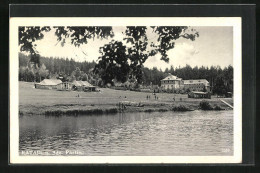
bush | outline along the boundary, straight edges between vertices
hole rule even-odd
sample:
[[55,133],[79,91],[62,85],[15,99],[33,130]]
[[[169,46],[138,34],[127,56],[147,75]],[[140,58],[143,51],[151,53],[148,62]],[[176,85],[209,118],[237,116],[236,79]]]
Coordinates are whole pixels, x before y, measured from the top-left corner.
[[154,112],[154,110],[152,109],[145,109],[144,112]]
[[218,105],[217,104],[214,108],[214,110],[225,110],[222,108]]
[[118,112],[118,109],[116,108],[109,108],[111,109],[107,109],[106,112],[108,114],[114,114]]
[[100,115],[105,113],[108,114],[114,114],[118,112],[118,109],[116,108],[111,108],[103,110],[99,108],[94,109],[80,110],[59,110],[45,111],[45,115],[49,116],[53,116],[70,115],[74,116],[83,115]]
[[183,105],[178,105],[180,106],[176,106],[172,108],[172,111],[191,111],[189,108]]
[[213,108],[208,101],[203,100],[203,101],[200,102],[199,107],[201,110],[213,110]]
[[162,108],[161,108],[160,107],[159,112],[165,112],[169,110]]

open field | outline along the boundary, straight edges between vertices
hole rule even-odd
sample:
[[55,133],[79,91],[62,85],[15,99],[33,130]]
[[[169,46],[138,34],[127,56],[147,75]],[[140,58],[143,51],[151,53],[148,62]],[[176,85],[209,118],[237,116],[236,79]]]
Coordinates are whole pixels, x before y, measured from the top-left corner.
[[[100,92],[88,92],[66,91],[47,90],[37,89],[34,88],[33,83],[25,82],[19,82],[19,108],[20,114],[26,115],[29,114],[45,114],[46,112],[59,111],[64,111],[62,112],[81,110],[83,114],[85,109],[86,113],[86,110],[113,109],[118,108],[118,103],[121,102],[125,103],[127,105],[125,111],[166,111],[175,106],[183,105],[187,107],[192,110],[197,109],[202,99],[198,99],[188,98],[186,94],[176,94],[160,93],[156,93],[156,96],[158,96],[158,100],[155,100],[154,94],[149,93],[129,91],[115,90],[107,88],[99,88]],[[224,109],[229,109],[229,107],[220,101],[219,102],[219,98],[213,97],[210,99],[205,99],[213,106],[217,105]],[[233,100],[230,98],[221,98],[231,104],[233,104]],[[147,95],[149,95],[151,99],[147,100]],[[143,106],[137,106],[138,104]],[[175,98],[175,101],[172,99]]]

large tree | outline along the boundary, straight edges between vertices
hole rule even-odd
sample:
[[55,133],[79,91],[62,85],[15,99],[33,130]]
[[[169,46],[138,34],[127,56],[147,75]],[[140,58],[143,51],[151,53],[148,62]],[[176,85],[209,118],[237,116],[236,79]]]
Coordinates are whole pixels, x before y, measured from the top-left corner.
[[105,84],[109,83],[113,83],[114,79],[123,83],[127,81],[130,69],[129,63],[128,62],[128,58],[126,54],[126,46],[124,46],[122,42],[116,41],[111,41],[110,43],[106,44],[102,47],[100,49],[101,56],[98,59],[98,63],[95,67],[94,72],[100,76]]
[[[127,54],[126,54],[128,61],[123,61],[127,67],[128,63],[130,67],[128,71],[127,71],[120,75],[128,75],[123,78],[136,79],[138,83],[142,83],[142,78],[144,75],[142,69],[143,65],[149,57],[156,55],[159,52],[161,56],[161,60],[166,61],[164,62],[169,62],[169,58],[167,54],[167,51],[174,48],[175,44],[174,41],[180,38],[184,38],[189,39],[193,41],[199,36],[198,32],[196,30],[190,29],[186,26],[157,26],[151,27],[156,36],[158,37],[156,43],[150,42],[147,37],[147,26],[127,26],[125,32],[125,36],[124,40],[129,44],[131,44],[127,46]],[[106,70],[107,66],[100,66],[100,65],[95,68],[103,68],[99,70],[109,72]],[[107,59],[103,58],[99,61],[99,64],[106,63]]]
[[126,39],[127,43],[131,43],[131,45],[128,49],[128,58],[130,61],[130,65],[129,78],[132,79],[136,79],[138,83],[141,83],[143,74],[142,73],[142,69],[143,63],[147,60],[149,56],[152,56],[156,54],[155,50],[148,51],[147,49],[148,43],[147,35],[146,33],[147,27],[143,26],[127,26],[126,28],[124,41]]
[[[118,42],[117,43],[122,45],[121,49],[125,49],[125,56],[126,60],[120,62],[121,67],[113,68],[113,62],[109,70],[107,69],[108,59],[117,59],[115,55],[118,53],[119,57],[124,53],[115,50],[113,55],[106,52],[106,56],[102,55],[97,66],[96,65],[95,71],[101,72],[102,79],[106,80],[106,82],[110,81],[112,76],[113,76],[120,81],[124,81],[128,79],[136,79],[140,84],[143,74],[142,69],[143,65],[150,56],[153,56],[159,52],[161,56],[161,60],[168,62],[169,58],[167,54],[167,51],[173,48],[176,40],[182,37],[193,41],[197,37],[199,36],[198,32],[186,26],[155,26],[151,27],[153,31],[158,37],[156,43],[149,42],[146,31],[147,31],[147,27],[143,26],[127,26],[125,33],[125,39],[131,46],[124,47],[122,43]],[[40,65],[40,60],[36,48],[35,41],[43,38],[44,36],[43,32],[55,29],[55,35],[57,36],[57,40],[63,45],[67,43],[79,46],[82,44],[87,44],[89,39],[114,37],[112,27],[96,27],[98,26],[80,27],[72,26],[62,27],[58,26],[53,28],[44,26],[45,27],[19,27],[19,44],[22,51],[26,51],[30,53],[31,57],[30,61],[34,64],[37,69]],[[111,48],[117,47],[115,42],[110,42],[107,46]],[[119,71],[123,74],[119,76],[115,76],[113,71],[111,69]],[[113,73],[104,75],[103,71]],[[103,48],[103,53],[105,53],[105,45]],[[107,58],[107,56],[112,56],[114,57]],[[108,78],[103,77],[108,75]],[[73,68],[73,65],[69,66]]]

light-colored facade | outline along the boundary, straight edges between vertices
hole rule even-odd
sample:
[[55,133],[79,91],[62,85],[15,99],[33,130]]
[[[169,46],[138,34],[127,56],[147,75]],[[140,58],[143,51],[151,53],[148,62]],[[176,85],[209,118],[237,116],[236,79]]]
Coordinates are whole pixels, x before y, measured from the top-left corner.
[[184,88],[184,86],[182,78],[178,78],[178,77],[171,74],[170,73],[167,77],[161,80],[161,86],[162,90],[180,90]]
[[184,89],[187,90],[189,89],[191,91],[205,91],[209,92],[210,90],[210,86],[209,82],[205,79],[197,79],[195,80],[183,80],[184,84]]
[[72,90],[73,84],[70,82],[63,82],[57,85],[57,90],[64,91],[68,91]]
[[167,77],[161,80],[161,89],[165,91],[169,90],[172,91],[184,90],[187,91],[187,90],[194,91],[205,91],[205,88],[208,93],[210,91],[210,87],[209,82],[205,79],[187,80],[182,80],[182,78],[178,78],[178,77],[171,74],[170,73]]

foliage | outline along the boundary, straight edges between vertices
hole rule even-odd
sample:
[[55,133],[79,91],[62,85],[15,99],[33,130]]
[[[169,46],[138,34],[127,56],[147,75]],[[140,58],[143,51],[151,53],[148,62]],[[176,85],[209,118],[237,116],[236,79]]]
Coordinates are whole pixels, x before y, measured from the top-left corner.
[[100,52],[102,56],[98,58],[98,63],[95,67],[94,72],[100,76],[104,82],[104,84],[111,83],[113,83],[114,78],[115,79],[123,83],[127,81],[128,74],[130,69],[127,59],[126,52],[126,46],[124,46],[122,42],[114,41],[112,41],[100,48]]
[[56,29],[55,34],[57,36],[57,40],[60,41],[62,46],[66,43],[66,38],[70,38],[70,44],[72,44],[79,47],[82,44],[87,44],[89,39],[99,38],[103,39],[104,38],[113,37],[114,35],[113,30],[112,32],[112,27],[103,27],[105,26],[100,27],[94,26],[85,27],[71,26],[63,27],[65,26],[60,26],[58,27],[53,27]]
[[175,44],[174,40],[176,40],[180,38],[180,37],[192,40],[193,42],[197,36],[198,37],[199,37],[199,33],[196,30],[192,29],[189,30],[189,27],[185,26],[155,26],[157,27],[152,27],[155,33],[157,33],[159,36],[157,40],[159,43],[159,45],[153,45],[160,54],[162,55],[161,60],[166,61],[164,62],[169,62],[169,58],[167,54],[167,51],[173,48],[174,48]]
[[47,70],[45,65],[43,63],[39,69],[38,69],[37,73],[40,79],[38,80],[41,81],[43,79],[47,78],[48,74],[49,76],[49,71]]
[[185,26],[183,27],[164,26],[152,27],[154,32],[158,35],[158,44],[154,44],[153,41],[149,46],[148,43],[147,35],[146,33],[147,27],[141,26],[128,26],[125,32],[125,39],[127,43],[131,43],[132,45],[128,50],[128,55],[131,62],[130,67],[131,72],[130,73],[130,78],[136,78],[138,83],[142,83],[143,74],[142,67],[148,58],[155,55],[159,52],[162,55],[161,60],[166,61],[164,62],[169,62],[169,58],[166,52],[174,47],[174,41],[172,40],[176,40],[181,37],[193,40],[194,42],[195,38],[199,36],[198,32],[194,32],[189,34],[184,32],[189,28]]
[[[76,62],[72,59],[69,60],[67,57],[66,59],[57,57],[56,58],[50,57],[41,57],[41,60],[40,67],[35,69],[36,68],[31,68],[30,60],[30,56],[31,55],[27,56],[22,53],[19,53],[19,80],[26,81],[34,81],[34,76],[37,82],[39,82],[45,78],[54,78],[59,77],[64,81],[71,81],[76,80],[76,79],[73,72],[75,71],[77,67],[80,69],[80,76],[78,76],[78,79],[84,80],[88,80],[88,73],[89,75],[91,69],[93,69],[96,63],[94,62]],[[24,70],[28,68],[28,70],[26,71]],[[31,71],[29,75],[28,71]]]
[[223,69],[221,74],[217,75],[213,86],[213,92],[217,94],[218,95],[224,95],[228,92],[233,91],[233,68],[232,66],[228,66],[228,67]]
[[37,46],[34,42],[43,38],[44,36],[42,32],[45,31],[47,32],[50,31],[50,27],[45,26],[43,27],[36,26],[34,27],[19,27],[19,39],[20,51],[24,52],[28,52],[31,54],[31,58],[30,61],[36,65],[40,66],[40,61],[39,56],[37,52],[35,47]]
[[[67,27],[61,26],[59,27],[54,27],[55,31],[55,35],[57,36],[57,40],[61,43],[62,47],[66,42],[66,38],[70,39],[70,43],[76,45],[74,46],[79,46],[82,44],[87,44],[88,40],[88,39],[113,37],[114,35],[113,30],[112,32],[112,27],[79,27],[69,26]],[[34,64],[36,68],[40,66],[40,56],[37,51],[36,48],[37,45],[34,42],[43,38],[44,36],[43,32],[47,32],[51,30],[52,28],[48,26],[41,27],[39,26],[35,26],[29,27],[21,26],[23,27],[19,27],[19,39],[20,51],[23,52],[29,52],[31,56],[30,62]]]
[[183,105],[178,105],[180,106],[176,106],[172,107],[172,111],[191,111],[187,106]]
[[138,83],[141,83],[143,75],[142,74],[142,67],[143,63],[147,60],[149,56],[152,56],[156,54],[156,50],[148,51],[147,50],[148,41],[146,33],[147,27],[139,26],[127,26],[126,28],[124,41],[126,39],[127,43],[131,43],[131,46],[130,46],[127,51],[128,54],[128,58],[130,62],[130,67],[129,78],[132,79],[136,79]]
[[213,108],[209,102],[204,100],[200,102],[199,107],[201,110],[213,110]]
[[[160,81],[164,78],[170,73],[179,77],[185,80],[190,79],[205,79],[209,81],[212,88],[213,94],[217,94],[221,95],[226,94],[223,92],[233,92],[233,67],[229,66],[222,69],[218,66],[204,67],[205,66],[197,67],[193,67],[193,68],[188,65],[183,67],[174,68],[172,65],[170,69],[166,68],[163,72],[161,69],[157,69],[156,67],[151,69],[144,67],[141,68],[142,72],[142,76],[141,84],[144,86],[156,85],[160,85]],[[78,66],[81,72],[80,80],[88,80],[91,84],[102,86],[103,84],[102,80],[99,75],[92,72],[96,64],[95,62],[77,62],[72,59],[67,58],[55,57],[41,57],[41,64],[44,64],[49,75],[42,75],[42,78],[49,78],[58,76],[61,73],[63,77],[67,76],[67,81],[72,81],[77,78],[72,74]],[[30,56],[27,56],[19,52],[19,80],[30,81],[34,81],[33,77],[37,71],[30,68]],[[128,79],[129,82],[133,83],[137,80],[133,79]],[[39,77],[36,77],[36,81],[40,80]],[[27,71],[24,70],[28,67]]]
[[222,108],[218,105],[217,104],[214,108],[214,110],[225,110]]
[[30,82],[34,81],[35,75],[33,71],[27,67],[20,67],[19,70],[19,81],[25,81]]
[[[192,40],[192,41],[200,35],[192,29],[187,33],[189,27],[183,26],[178,27],[166,26],[152,27],[154,32],[158,35],[158,45],[153,43],[148,47],[148,41],[146,31],[148,27],[138,26],[139,27],[132,26],[128,26],[125,32],[125,40],[132,45],[125,50],[124,51],[124,60],[119,60],[120,68],[113,66],[116,64],[113,64],[107,68],[108,63],[108,59],[117,59],[116,56],[121,56],[123,52],[117,51],[110,53],[106,52],[100,60],[98,64],[95,68],[96,72],[101,72],[102,79],[105,79],[104,83],[111,82],[113,76],[120,81],[125,81],[128,79],[136,79],[138,83],[142,82],[143,73],[142,70],[143,64],[150,56],[154,56],[158,52],[163,56],[160,58],[168,63],[169,59],[166,52],[174,47],[174,41],[181,37]],[[30,53],[30,62],[34,63],[34,68],[36,69],[41,66],[40,59],[40,55],[37,53],[35,41],[43,38],[44,36],[43,31],[47,32],[55,28],[55,34],[62,47],[68,39],[70,43],[76,46],[83,44],[87,44],[89,39],[99,38],[103,39],[104,38],[113,37],[114,35],[112,27],[106,27],[90,26],[86,27],[70,26],[59,26],[51,28],[52,27],[39,27],[19,27],[19,44],[21,47],[21,51],[25,51]],[[106,45],[99,49],[104,52],[106,48]],[[118,72],[123,72],[120,76],[114,74]],[[105,58],[109,56],[113,56],[115,57]],[[54,68],[49,70],[52,72]],[[109,73],[107,75],[103,72]],[[75,75],[76,79],[77,75]]]

